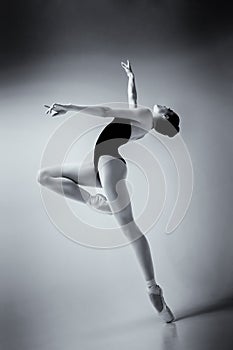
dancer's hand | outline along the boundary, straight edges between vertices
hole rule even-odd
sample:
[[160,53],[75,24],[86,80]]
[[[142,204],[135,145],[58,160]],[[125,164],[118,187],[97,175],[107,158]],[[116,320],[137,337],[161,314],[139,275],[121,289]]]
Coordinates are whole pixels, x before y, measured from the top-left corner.
[[54,103],[53,105],[52,103],[52,106],[45,105],[43,106],[47,108],[46,114],[51,114],[52,117],[65,114],[67,111],[67,110],[66,106],[65,106],[61,104]]
[[133,73],[131,65],[129,60],[127,60],[127,63],[121,62],[121,65],[123,69],[124,69],[128,77],[133,76]]

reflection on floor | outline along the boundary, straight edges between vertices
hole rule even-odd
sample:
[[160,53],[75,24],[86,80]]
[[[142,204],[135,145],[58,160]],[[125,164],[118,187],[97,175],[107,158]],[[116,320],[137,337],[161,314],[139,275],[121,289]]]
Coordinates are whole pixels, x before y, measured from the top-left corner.
[[[67,349],[71,350],[82,349],[88,350],[95,349],[117,349],[149,350],[153,349],[160,350],[207,350],[212,349],[231,350],[233,346],[233,304],[228,302],[221,305],[200,310],[188,310],[176,313],[177,321],[171,324],[164,324],[156,314],[142,314],[137,316],[127,313],[121,313],[109,315],[108,309],[99,314],[96,309],[89,309],[87,304],[80,305],[73,299],[66,298],[66,303],[60,303],[56,300],[47,307],[38,307],[28,300],[23,299],[21,304],[8,303],[0,316],[1,330],[1,348],[14,350],[48,350]],[[109,319],[104,319],[102,314],[107,311]],[[24,322],[31,315],[31,322]]]
[[213,350],[218,349],[225,350],[229,350],[233,348],[233,302],[224,302],[217,306],[210,306],[204,309],[195,310],[195,309],[180,313],[175,323],[169,324],[164,324],[156,317],[151,317],[139,320],[135,320],[130,323],[112,326],[104,329],[97,329],[93,332],[89,333],[87,338],[93,337],[92,342],[96,344],[96,349],[104,349],[104,344],[108,344],[115,349],[143,349],[174,350],[188,349],[191,350]]

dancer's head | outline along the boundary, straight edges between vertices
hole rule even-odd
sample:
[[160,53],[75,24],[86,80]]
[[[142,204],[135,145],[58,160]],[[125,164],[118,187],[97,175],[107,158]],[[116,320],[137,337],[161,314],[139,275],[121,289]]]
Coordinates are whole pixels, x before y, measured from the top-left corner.
[[172,137],[179,133],[180,128],[179,127],[180,118],[179,117],[174,111],[169,108],[165,106],[158,105],[154,105],[153,110],[153,116],[154,124],[153,126],[156,131],[162,134],[167,136]]

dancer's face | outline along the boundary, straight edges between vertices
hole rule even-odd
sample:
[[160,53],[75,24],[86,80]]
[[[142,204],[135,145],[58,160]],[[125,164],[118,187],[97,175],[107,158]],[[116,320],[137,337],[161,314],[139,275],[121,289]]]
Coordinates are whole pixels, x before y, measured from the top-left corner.
[[158,117],[164,117],[164,116],[166,113],[168,109],[166,106],[160,105],[154,105],[153,108],[153,115],[155,118]]
[[158,132],[162,134],[166,135],[166,127],[167,121],[165,115],[167,111],[167,107],[162,105],[154,105],[153,108],[154,129]]
[[155,130],[161,134],[164,135],[171,137],[175,136],[177,133],[177,132],[172,124],[168,121],[168,117],[166,115],[167,111],[168,113],[168,109],[166,106],[158,105],[154,105],[153,110],[153,119],[154,123],[153,125]]

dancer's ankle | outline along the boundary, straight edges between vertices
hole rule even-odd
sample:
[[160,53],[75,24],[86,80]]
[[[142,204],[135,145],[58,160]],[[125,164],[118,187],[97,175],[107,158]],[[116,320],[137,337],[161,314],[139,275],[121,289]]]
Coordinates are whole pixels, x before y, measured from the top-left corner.
[[147,289],[148,291],[153,292],[156,290],[157,290],[158,286],[154,278],[150,280],[148,280],[146,281]]

